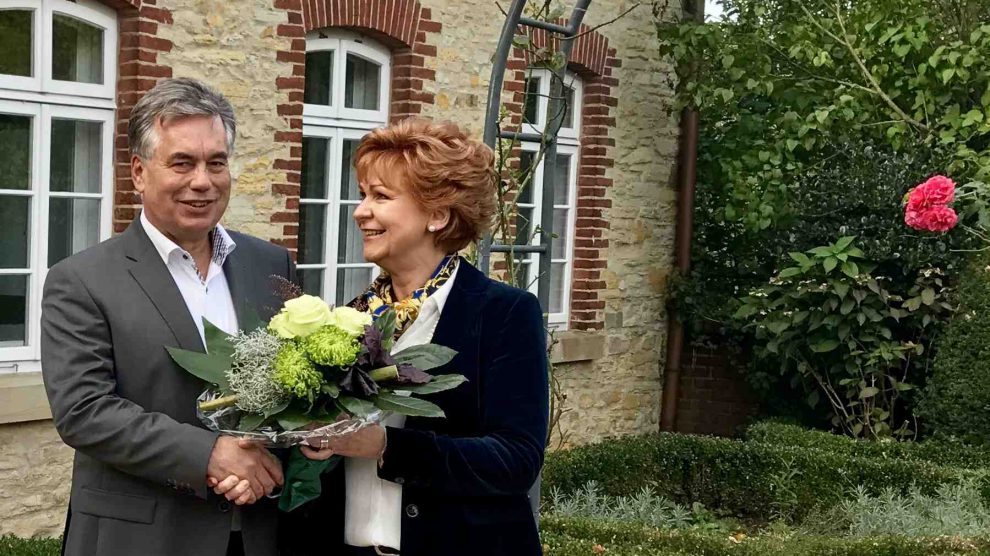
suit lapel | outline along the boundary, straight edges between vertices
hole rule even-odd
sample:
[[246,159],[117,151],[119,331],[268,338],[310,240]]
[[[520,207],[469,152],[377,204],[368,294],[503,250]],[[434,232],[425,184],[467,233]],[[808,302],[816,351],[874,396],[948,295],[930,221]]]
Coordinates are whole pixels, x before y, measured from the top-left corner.
[[122,241],[126,242],[125,255],[131,262],[129,271],[138,284],[154,305],[173,333],[181,348],[189,350],[204,351],[204,347],[197,328],[188,310],[184,300],[165,264],[142,228],[139,219],[135,219],[122,236]]
[[256,328],[261,319],[249,298],[249,292],[255,291],[251,282],[251,275],[247,272],[243,263],[244,255],[244,244],[228,254],[223,266],[223,270],[237,318],[238,328],[242,330],[252,330]]
[[483,306],[483,299],[488,279],[479,271],[462,258],[454,282],[452,290],[444,305],[443,311],[433,336],[432,343],[443,345],[458,350],[470,336],[470,332]]

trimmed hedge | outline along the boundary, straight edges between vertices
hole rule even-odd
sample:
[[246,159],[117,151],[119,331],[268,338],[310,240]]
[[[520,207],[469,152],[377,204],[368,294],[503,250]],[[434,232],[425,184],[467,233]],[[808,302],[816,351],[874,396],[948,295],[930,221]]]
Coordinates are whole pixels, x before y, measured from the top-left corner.
[[595,546],[600,544],[607,556],[844,556],[929,556],[990,554],[990,539],[927,538],[889,537],[845,538],[793,535],[784,537],[767,535],[745,538],[736,544],[724,534],[689,531],[661,531],[630,524],[621,524],[579,519],[547,517],[540,522],[546,556],[590,556],[596,554]]
[[[812,448],[696,436],[662,433],[657,435],[624,437],[548,455],[543,472],[543,490],[545,499],[554,487],[569,495],[593,479],[601,486],[603,492],[615,496],[631,496],[645,486],[652,486],[657,493],[684,504],[699,502],[716,513],[770,521],[783,508],[790,519],[799,519],[814,507],[829,508],[845,498],[853,487],[861,485],[876,495],[889,486],[906,492],[914,484],[929,495],[940,485],[955,482],[966,476],[977,476],[980,472],[937,465],[927,461],[861,457]],[[984,490],[990,496],[990,479],[983,478]]]
[[766,444],[783,445],[806,448],[813,448],[854,457],[865,457],[883,460],[903,459],[929,462],[939,465],[969,469],[983,469],[990,468],[990,451],[984,448],[969,446],[957,441],[939,440],[930,440],[922,442],[879,442],[858,439],[817,430],[809,430],[796,425],[773,421],[763,421],[750,426],[746,431],[747,440]]
[[11,536],[2,536],[0,539],[0,556],[59,556],[61,549],[61,538],[24,539]]
[[990,261],[990,255],[982,254],[975,258],[961,275],[956,295],[957,310],[940,341],[931,376],[921,398],[917,411],[923,422],[939,436],[960,438],[968,443],[990,445],[990,389],[987,384],[990,379],[990,273],[986,270]]

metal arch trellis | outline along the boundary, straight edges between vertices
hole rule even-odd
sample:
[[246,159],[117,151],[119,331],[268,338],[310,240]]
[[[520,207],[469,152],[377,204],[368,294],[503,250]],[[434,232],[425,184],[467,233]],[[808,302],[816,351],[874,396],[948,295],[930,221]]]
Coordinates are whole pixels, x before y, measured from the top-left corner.
[[[505,19],[494,58],[488,93],[483,142],[491,148],[498,149],[497,142],[501,139],[513,141],[532,141],[540,144],[544,160],[555,161],[557,151],[557,135],[564,121],[563,88],[566,66],[573,44],[591,0],[577,0],[565,26],[521,16],[528,0],[512,0]],[[505,69],[519,25],[540,29],[559,36],[559,51],[552,57],[556,62],[551,69],[552,77],[543,133],[512,132],[500,130],[501,96]],[[537,296],[546,319],[549,309],[551,258],[556,164],[543,164],[541,214],[538,245],[508,245],[495,243],[491,232],[486,233],[479,248],[478,267],[484,274],[489,275],[491,253],[525,254],[534,253],[540,254],[537,278]],[[538,478],[530,492],[530,501],[534,516],[538,518],[540,483]]]

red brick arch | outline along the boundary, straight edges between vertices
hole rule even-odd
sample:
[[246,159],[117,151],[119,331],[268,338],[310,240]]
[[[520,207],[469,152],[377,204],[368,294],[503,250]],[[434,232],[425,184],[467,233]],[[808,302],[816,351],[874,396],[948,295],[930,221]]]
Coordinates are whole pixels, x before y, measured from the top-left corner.
[[434,95],[425,92],[425,82],[435,81],[435,71],[426,67],[426,59],[437,56],[436,46],[427,44],[427,35],[439,33],[442,25],[432,20],[431,10],[422,7],[417,0],[275,0],[275,7],[287,10],[287,23],[278,26],[277,34],[291,38],[290,50],[277,52],[277,60],[292,64],[292,76],[278,78],[275,85],[286,94],[286,102],[278,106],[279,114],[285,118],[289,129],[275,132],[275,142],[290,143],[290,157],[275,160],[275,169],[285,170],[287,182],[273,185],[274,192],[285,196],[285,209],[272,215],[271,221],[283,224],[283,236],[271,240],[290,249],[294,254],[298,246],[298,200],[300,196],[303,89],[304,91],[306,34],[312,30],[341,28],[355,30],[370,37],[392,50],[390,106],[389,119],[395,121],[421,113],[423,104],[434,104]]

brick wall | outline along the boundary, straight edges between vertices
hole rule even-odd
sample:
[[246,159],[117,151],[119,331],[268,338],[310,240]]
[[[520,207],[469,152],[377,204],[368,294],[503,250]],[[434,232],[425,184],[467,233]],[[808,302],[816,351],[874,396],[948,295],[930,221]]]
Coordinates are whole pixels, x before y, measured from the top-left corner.
[[741,371],[740,363],[732,357],[732,353],[723,348],[686,347],[682,364],[675,430],[682,433],[715,435],[720,436],[736,436],[756,412],[757,403]]

